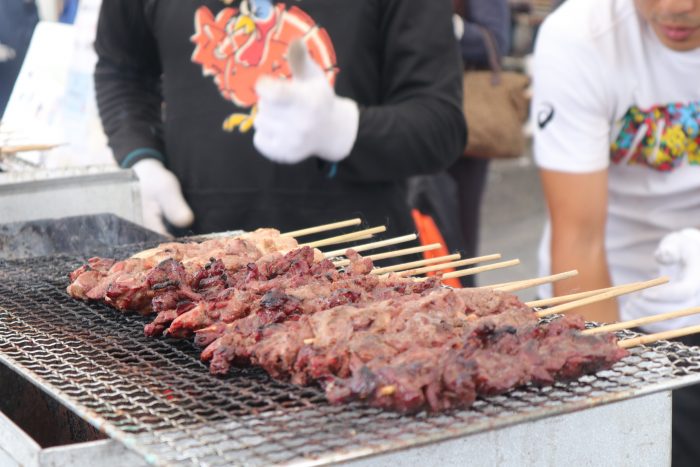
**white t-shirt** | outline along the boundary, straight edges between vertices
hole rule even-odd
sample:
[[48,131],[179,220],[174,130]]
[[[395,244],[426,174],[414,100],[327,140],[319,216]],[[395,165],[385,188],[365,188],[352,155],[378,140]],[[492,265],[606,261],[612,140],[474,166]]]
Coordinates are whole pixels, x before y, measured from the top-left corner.
[[[687,227],[700,227],[700,49],[679,53],[665,47],[650,27],[637,13],[633,0],[570,0],[548,17],[540,30],[535,53],[533,115],[535,119],[535,157],[539,167],[576,174],[609,169],[609,204],[606,231],[606,248],[613,283],[618,284],[650,279],[658,275],[653,253],[664,234]],[[549,248],[550,230],[547,224],[540,247],[540,272],[550,274]],[[540,289],[542,297],[551,296],[551,286]]]

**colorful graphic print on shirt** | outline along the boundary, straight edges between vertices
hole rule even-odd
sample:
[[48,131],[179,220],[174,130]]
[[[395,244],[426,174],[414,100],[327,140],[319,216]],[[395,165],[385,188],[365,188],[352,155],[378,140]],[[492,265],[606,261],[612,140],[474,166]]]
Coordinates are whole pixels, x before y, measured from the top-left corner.
[[321,66],[332,85],[338,72],[335,51],[331,40],[326,30],[318,26],[312,18],[298,7],[294,6],[288,9],[284,4],[273,5],[271,0],[242,0],[239,7],[226,7],[215,16],[208,7],[201,6],[195,13],[195,33],[190,40],[196,45],[191,60],[196,64],[201,65],[204,76],[211,76],[223,97],[241,109],[251,109],[245,113],[235,113],[225,119],[222,126],[224,130],[246,132],[251,129],[255,118],[257,98],[254,87],[259,77],[265,75],[282,79],[290,79],[291,71],[286,59],[289,44],[296,39],[303,39],[312,58]]
[[629,109],[621,120],[621,129],[616,140],[611,146],[611,161],[616,164],[641,164],[658,171],[670,171],[682,164],[686,157],[689,164],[700,165],[700,101],[687,104],[675,103],[664,106],[658,106],[645,110],[635,106]]

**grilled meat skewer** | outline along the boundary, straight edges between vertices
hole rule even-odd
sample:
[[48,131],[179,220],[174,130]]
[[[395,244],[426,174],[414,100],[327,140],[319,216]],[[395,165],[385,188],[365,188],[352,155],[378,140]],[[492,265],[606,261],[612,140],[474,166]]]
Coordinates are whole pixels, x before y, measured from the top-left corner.
[[[244,268],[233,274],[227,274],[226,279],[213,293],[193,295],[187,293],[187,284],[174,280],[162,282],[170,289],[170,298],[167,303],[154,301],[154,309],[157,313],[156,319],[144,328],[148,336],[159,335],[167,329],[170,336],[177,337],[188,337],[196,329],[210,325],[217,321],[231,321],[247,315],[254,303],[269,291],[282,287],[292,287],[315,279],[330,281],[340,275],[330,260],[324,259],[318,263],[314,250],[306,246],[290,251],[284,255],[278,254],[270,255],[254,263],[250,263]],[[182,303],[187,303],[188,307],[183,307]]]
[[[271,229],[260,229],[255,232],[235,237],[208,240],[200,243],[165,243],[154,249],[137,256],[121,261],[99,258],[91,258],[87,264],[75,270],[69,275],[71,282],[67,289],[69,295],[82,300],[100,300],[115,308],[124,311],[136,311],[143,314],[152,313],[151,302],[154,294],[150,288],[155,283],[154,278],[149,276],[158,265],[167,260],[174,260],[181,263],[192,279],[215,258],[221,261],[227,272],[234,272],[272,253],[291,250],[298,245],[293,238],[280,236],[278,231]],[[318,258],[322,260],[322,255],[318,251]]]
[[346,403],[353,400],[359,400],[373,406],[404,412],[415,412],[422,409],[436,411],[470,406],[477,396],[501,394],[528,383],[547,386],[555,381],[571,380],[610,366],[628,354],[620,348],[613,334],[585,336],[578,331],[584,327],[583,319],[576,317],[566,317],[547,324],[525,326],[521,328],[490,326],[486,324],[476,329],[462,342],[432,347],[413,346],[391,358],[380,356],[363,363],[355,361],[348,378],[335,378],[325,387],[326,397],[332,403]]

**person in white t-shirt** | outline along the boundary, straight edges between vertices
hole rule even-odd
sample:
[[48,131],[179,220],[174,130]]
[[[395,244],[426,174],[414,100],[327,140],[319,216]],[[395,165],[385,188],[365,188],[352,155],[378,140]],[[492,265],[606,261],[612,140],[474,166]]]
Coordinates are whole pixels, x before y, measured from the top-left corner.
[[[543,22],[535,49],[533,111],[536,121],[534,151],[550,213],[540,250],[541,273],[579,269],[579,276],[540,290],[541,296],[557,295],[650,279],[669,270],[674,272],[671,283],[630,297],[590,307],[583,312],[588,319],[608,322],[700,304],[700,276],[692,280],[693,270],[700,268],[700,236],[695,228],[700,227],[700,0],[569,0]],[[692,446],[693,427],[677,431],[674,397],[674,464],[700,465],[698,449],[684,457],[683,434]],[[664,324],[670,327],[700,322],[700,316]],[[700,397],[691,402],[697,415]]]

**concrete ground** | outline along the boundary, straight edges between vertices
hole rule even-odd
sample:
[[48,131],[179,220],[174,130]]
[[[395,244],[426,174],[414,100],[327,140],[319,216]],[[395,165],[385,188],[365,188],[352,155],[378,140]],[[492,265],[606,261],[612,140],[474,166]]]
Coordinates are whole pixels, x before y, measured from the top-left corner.
[[[546,207],[537,170],[529,154],[515,160],[494,160],[491,164],[482,209],[482,216],[480,234],[480,255],[495,253],[502,253],[502,260],[518,258],[522,263],[517,266],[480,274],[477,278],[477,284],[483,285],[537,277],[537,250],[542,229],[546,215]],[[536,289],[532,287],[517,294],[526,301],[535,298]]]

